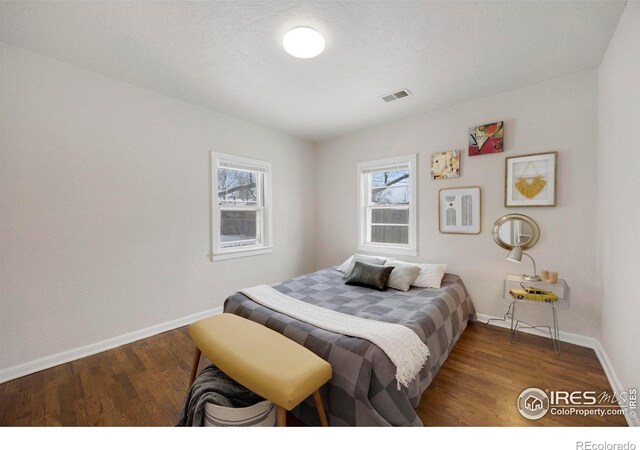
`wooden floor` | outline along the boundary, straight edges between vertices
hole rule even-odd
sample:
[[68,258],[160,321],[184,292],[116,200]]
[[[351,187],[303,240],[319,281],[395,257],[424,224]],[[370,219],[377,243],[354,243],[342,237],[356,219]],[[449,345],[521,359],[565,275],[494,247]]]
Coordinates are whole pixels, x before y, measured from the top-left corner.
[[517,344],[511,344],[509,330],[471,322],[432,383],[424,393],[417,411],[424,424],[428,426],[456,426],[460,425],[487,426],[627,426],[624,416],[591,417],[571,416],[553,416],[549,413],[541,419],[534,421],[523,418],[516,408],[517,398],[525,388],[536,387],[541,389],[575,391],[593,390],[599,392],[612,390],[594,350],[561,342],[561,355],[555,355],[550,339],[519,333]]
[[[26,426],[31,425],[171,426],[175,423],[186,392],[193,349],[185,328],[175,330],[18,379],[0,385],[0,425]],[[627,425],[623,416],[595,417],[565,416],[555,417],[548,415],[539,421],[530,421],[521,417],[516,408],[516,400],[523,389],[530,387],[548,389],[611,391],[610,386],[593,350],[563,343],[560,357],[554,354],[549,339],[521,334],[517,344],[510,344],[508,330],[471,323],[424,395],[417,411],[424,424],[430,426],[512,426],[568,425],[572,426]]]

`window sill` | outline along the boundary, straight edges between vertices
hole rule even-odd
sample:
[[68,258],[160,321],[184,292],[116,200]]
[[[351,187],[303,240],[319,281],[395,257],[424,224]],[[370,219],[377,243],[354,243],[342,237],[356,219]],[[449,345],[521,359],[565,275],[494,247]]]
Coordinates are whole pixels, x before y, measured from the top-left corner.
[[368,244],[359,244],[357,250],[367,252],[378,254],[384,254],[404,256],[417,256],[417,249],[406,247],[399,247],[382,245]]
[[272,252],[273,248],[271,245],[267,247],[263,247],[244,249],[225,251],[218,252],[211,255],[211,261],[218,261],[238,258],[254,256],[258,255],[267,254]]

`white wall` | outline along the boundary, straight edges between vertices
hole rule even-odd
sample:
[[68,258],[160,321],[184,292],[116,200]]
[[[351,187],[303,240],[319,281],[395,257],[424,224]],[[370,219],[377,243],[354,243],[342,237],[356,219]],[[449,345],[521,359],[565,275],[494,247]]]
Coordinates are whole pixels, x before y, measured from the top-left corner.
[[602,309],[601,341],[614,367],[622,389],[640,388],[640,328],[637,323],[640,313],[639,265],[640,261],[640,14],[640,2],[629,2],[624,12],[599,70],[599,197],[598,246],[603,288]]
[[[220,306],[226,297],[241,287],[278,281],[312,270],[314,225],[314,152],[311,145],[303,141],[12,47],[0,44],[0,370]],[[207,258],[209,243],[209,150],[215,150],[268,160],[273,163],[274,199],[274,250],[272,254],[212,263]]]
[[[495,244],[490,235],[494,220],[507,213],[523,213],[534,218],[541,227],[541,239],[530,252],[536,260],[539,270],[546,268],[558,271],[571,287],[572,300],[571,309],[560,311],[560,324],[563,331],[594,337],[598,336],[599,304],[596,286],[595,223],[597,128],[597,73],[589,71],[431,113],[417,116],[347,135],[319,145],[317,182],[318,186],[318,233],[316,267],[324,267],[339,263],[357,248],[356,162],[417,152],[419,169],[418,190],[418,261],[449,263],[449,271],[462,276],[474,300],[478,313],[502,317],[507,304],[500,300],[504,273],[532,273],[530,261],[525,258],[521,266],[505,260],[507,252]],[[506,156],[555,150],[559,152],[558,206],[549,208],[504,208],[504,161]],[[438,230],[437,197],[441,187],[479,185],[483,189],[482,233],[474,236],[441,234]],[[497,120],[505,120],[505,153],[467,157],[467,127]],[[463,149],[461,178],[450,180],[430,180],[431,153],[452,149]],[[550,321],[550,311],[532,305],[523,317],[545,323]]]

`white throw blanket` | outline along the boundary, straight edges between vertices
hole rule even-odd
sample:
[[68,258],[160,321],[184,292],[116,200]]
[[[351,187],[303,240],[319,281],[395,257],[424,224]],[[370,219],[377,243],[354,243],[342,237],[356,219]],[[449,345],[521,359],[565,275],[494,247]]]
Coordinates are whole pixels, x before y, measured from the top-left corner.
[[384,351],[396,367],[396,378],[399,390],[401,385],[406,386],[417,376],[430,354],[427,347],[412,330],[402,325],[383,322],[361,318],[338,312],[304,302],[285,295],[267,285],[260,285],[238,291],[256,302],[266,307],[301,321],[329,331],[349,336],[365,339],[375,344]]

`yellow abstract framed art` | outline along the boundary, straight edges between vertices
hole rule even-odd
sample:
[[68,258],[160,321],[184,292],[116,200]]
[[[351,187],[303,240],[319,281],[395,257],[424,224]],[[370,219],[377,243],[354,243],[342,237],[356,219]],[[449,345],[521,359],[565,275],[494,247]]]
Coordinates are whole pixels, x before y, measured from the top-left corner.
[[558,151],[523,155],[505,158],[505,207],[552,206],[557,206],[557,181]]

